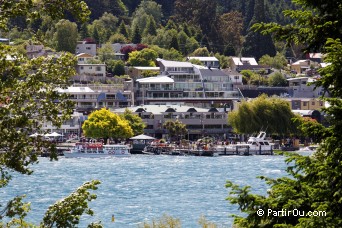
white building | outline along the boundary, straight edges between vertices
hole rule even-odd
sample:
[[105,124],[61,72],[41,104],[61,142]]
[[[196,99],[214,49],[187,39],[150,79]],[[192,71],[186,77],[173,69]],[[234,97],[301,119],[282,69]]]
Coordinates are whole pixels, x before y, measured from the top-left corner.
[[84,76],[101,77],[106,77],[106,65],[104,64],[94,64],[84,63],[82,64],[78,64],[76,68],[77,74],[80,76]]
[[219,60],[215,57],[210,57],[194,56],[190,56],[192,57],[187,57],[187,60],[190,61],[192,59],[196,59],[200,61],[204,66],[211,68],[218,68],[220,67]]
[[96,56],[97,52],[97,45],[94,43],[88,43],[84,41],[82,41],[78,43],[76,47],[76,54],[83,53],[87,53],[93,56]]

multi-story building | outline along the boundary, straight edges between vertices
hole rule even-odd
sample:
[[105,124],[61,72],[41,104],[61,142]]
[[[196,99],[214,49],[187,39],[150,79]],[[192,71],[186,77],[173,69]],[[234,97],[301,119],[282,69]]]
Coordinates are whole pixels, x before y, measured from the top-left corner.
[[297,77],[295,78],[291,78],[286,80],[289,82],[289,93],[290,97],[301,98],[316,98],[321,96],[325,93],[323,87],[317,87],[316,89],[314,84],[311,84],[316,81],[316,79],[309,77]]
[[194,65],[188,62],[169,61],[161,59],[158,59],[161,75],[154,77],[136,79],[135,89],[136,104],[158,104],[162,105],[169,104],[180,104],[198,107],[210,107],[214,105],[219,106],[223,104],[229,103],[233,100],[239,99],[239,92],[234,89],[232,80],[229,76],[219,69],[210,69],[205,67]]
[[[215,108],[205,109],[207,108],[199,108],[181,105],[140,105],[142,106],[127,107],[131,112],[140,116],[146,125],[143,133],[159,138],[167,138],[167,131],[162,125],[167,121],[174,121],[178,120],[184,124],[185,124],[188,131],[187,134],[181,137],[192,140],[207,136],[223,139],[227,138],[231,130],[227,125],[227,113]],[[126,109],[125,107],[120,109],[113,109],[112,111],[119,114],[123,113]]]
[[42,129],[42,130],[47,131],[53,132],[57,132],[62,135],[65,139],[69,138],[71,136],[79,136],[81,132],[81,128],[82,124],[87,117],[82,114],[83,113],[74,112],[69,120],[63,122],[60,128],[56,128],[58,127],[52,125],[51,121],[49,121],[43,122]]
[[70,99],[75,102],[75,110],[83,113],[87,114],[96,109],[103,108],[101,107],[115,108],[131,106],[132,104],[132,95],[130,91],[124,91],[124,84],[117,84],[99,85],[94,84],[90,85],[87,85],[87,87],[81,86],[73,86],[66,89],[60,89],[59,92],[68,94]]

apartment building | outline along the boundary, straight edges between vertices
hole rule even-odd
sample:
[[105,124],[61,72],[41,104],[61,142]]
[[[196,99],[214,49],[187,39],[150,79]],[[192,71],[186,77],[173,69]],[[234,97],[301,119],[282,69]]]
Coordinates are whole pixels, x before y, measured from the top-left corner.
[[137,79],[135,82],[135,94],[137,105],[144,104],[144,105],[151,104],[165,105],[168,104],[179,104],[197,107],[209,108],[214,105],[219,105],[229,103],[233,100],[239,99],[239,92],[234,89],[232,80],[229,76],[219,69],[210,69],[206,67],[194,65],[188,62],[168,61],[169,60],[157,59],[160,69],[160,75],[153,77]]
[[[182,136],[182,138],[193,140],[206,136],[224,139],[226,137],[230,134],[231,130],[227,125],[227,113],[222,110],[214,108],[199,108],[181,105],[140,105],[142,106],[127,107],[133,113],[139,115],[145,123],[147,127],[144,130],[144,134],[150,135],[157,138],[168,138],[167,130],[163,128],[163,124],[167,121],[174,121],[178,120],[184,124],[185,124],[188,131],[187,134]],[[119,109],[112,109],[111,111],[119,114],[124,113],[126,108]]]

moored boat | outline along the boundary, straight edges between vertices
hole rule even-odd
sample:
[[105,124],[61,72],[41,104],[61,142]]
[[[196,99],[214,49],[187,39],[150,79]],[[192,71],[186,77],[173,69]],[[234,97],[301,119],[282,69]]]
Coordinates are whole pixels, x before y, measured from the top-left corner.
[[65,150],[63,155],[67,158],[82,157],[89,158],[110,157],[127,157],[131,156],[129,149],[129,147],[125,145],[116,144],[112,144],[104,145],[101,143],[76,143],[75,147],[74,147],[70,150]]
[[216,151],[221,155],[251,155],[255,154],[260,155],[273,154],[273,145],[274,145],[271,141],[266,139],[266,132],[262,131],[255,137],[249,137],[247,143],[241,143],[226,145],[224,145],[216,147]]

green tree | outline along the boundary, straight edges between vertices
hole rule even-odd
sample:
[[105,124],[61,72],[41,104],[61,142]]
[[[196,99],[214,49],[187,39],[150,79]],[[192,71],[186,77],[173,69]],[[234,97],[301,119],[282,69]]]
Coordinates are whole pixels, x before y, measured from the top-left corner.
[[[37,156],[44,148],[51,152],[51,159],[57,159],[56,146],[40,137],[33,138],[28,136],[33,132],[43,133],[42,128],[45,121],[51,122],[53,126],[60,127],[62,123],[70,118],[74,104],[68,100],[66,95],[58,92],[59,89],[66,88],[71,76],[75,75],[74,67],[77,61],[72,55],[63,52],[58,58],[48,57],[41,57],[29,59],[17,52],[15,48],[0,43],[0,76],[0,146],[1,150],[0,157],[0,188],[4,188],[9,182],[13,173],[26,174],[32,174],[31,165],[38,162]],[[60,20],[66,12],[72,13],[77,18],[84,22],[90,14],[85,3],[77,0],[56,0],[52,5],[50,1],[8,1],[4,4],[0,4],[0,30],[8,30],[7,24],[9,20],[18,16],[31,19],[46,15],[50,15],[55,20]],[[87,202],[95,198],[88,190],[95,189],[99,182],[93,181],[83,185],[75,193],[76,197],[68,197],[63,200],[63,212],[59,211],[58,202],[50,207],[42,222],[42,226],[47,227],[51,225],[64,226],[61,224],[77,224],[83,212],[91,214]],[[1,227],[34,227],[24,220],[30,211],[29,203],[22,203],[23,196],[18,196],[11,200],[5,205],[0,205]],[[54,214],[59,216],[48,216]]]
[[259,60],[259,64],[262,65],[264,65],[272,67],[276,69],[282,69],[287,65],[287,61],[284,55],[278,52],[276,55],[277,56],[272,57],[268,55],[266,55],[262,56]]
[[[276,39],[286,40],[289,44],[293,43],[305,45],[305,51],[309,52],[319,48],[326,56],[325,61],[332,64],[319,71],[321,78],[315,84],[329,91],[331,98],[325,98],[331,105],[323,110],[329,117],[330,127],[316,127],[312,129],[310,123],[308,128],[303,125],[307,132],[314,130],[319,136],[322,143],[315,153],[311,156],[302,156],[297,154],[289,155],[286,161],[288,162],[287,176],[276,179],[262,177],[270,187],[268,193],[258,195],[250,193],[250,188],[237,186],[231,182],[227,182],[227,187],[231,189],[229,200],[239,206],[240,210],[248,213],[244,218],[238,216],[235,221],[239,227],[256,227],[260,226],[269,227],[342,227],[342,217],[340,212],[342,208],[340,201],[342,197],[341,189],[342,183],[341,163],[342,133],[342,103],[341,99],[342,95],[341,87],[342,83],[341,73],[342,61],[342,45],[341,41],[342,33],[340,29],[342,25],[342,2],[338,1],[330,2],[304,0],[297,2],[297,10],[286,10],[286,15],[293,19],[293,23],[285,26],[281,26],[275,23],[266,24],[262,23],[255,25],[254,28],[259,29],[266,33],[272,33]],[[292,214],[283,217],[269,216],[257,216],[257,209],[292,211],[294,209],[305,212],[314,211],[326,211],[325,216],[296,216]]]
[[177,36],[172,36],[171,43],[170,41],[169,47],[170,49],[173,48],[176,50],[179,50],[179,46]]
[[118,18],[112,14],[110,13],[105,12],[99,19],[93,21],[88,27],[89,32],[95,40],[99,43],[106,43],[109,39],[109,37],[117,31]]
[[191,62],[193,64],[203,66],[205,65],[198,59],[190,59],[189,62]]
[[128,38],[129,36],[127,28],[123,20],[122,20],[119,26],[119,33],[123,35],[125,38]]
[[182,53],[181,53],[173,48],[169,49],[162,48],[156,45],[149,46],[151,47],[149,48],[153,50],[157,53],[157,57],[168,60],[181,61],[183,61],[183,57]]
[[184,136],[187,132],[186,125],[181,122],[182,121],[176,120],[177,121],[168,120],[163,124],[163,128],[167,129],[168,131],[169,136],[171,140],[174,139],[180,140],[182,135]]
[[[271,36],[269,35],[263,35],[259,33],[256,33],[253,29],[249,28],[248,32],[245,38],[245,41],[244,46],[242,52],[244,56],[250,56],[254,57],[258,60],[257,61],[261,58],[260,57],[266,54],[273,56],[276,54],[275,47]],[[265,22],[266,20],[265,11],[264,0],[255,0],[254,11],[253,17],[250,23],[249,27],[256,23]]]
[[98,56],[100,60],[100,61],[104,62],[108,62],[110,60],[114,58],[115,54],[113,49],[111,43],[107,43],[102,46],[102,47],[97,50]]
[[151,16],[149,16],[146,26],[143,33],[145,36],[148,35],[156,36],[155,35],[157,34],[157,30],[156,23],[153,17]]
[[268,77],[268,80],[267,78],[268,84],[269,86],[278,87],[283,87],[287,86],[287,81],[283,74],[280,72],[276,72],[272,74]]
[[128,122],[124,119],[123,119],[118,115],[110,111],[103,107],[102,109],[92,112],[89,116],[87,120],[83,123],[82,128],[83,132],[86,137],[99,138],[104,138],[106,142],[109,138],[120,139],[124,139],[129,138],[133,136],[133,131],[130,126]]
[[111,44],[118,43],[127,43],[127,38],[123,35],[121,33],[118,33],[111,35],[109,39],[109,43]]
[[234,131],[238,133],[250,134],[261,131],[259,129],[267,129],[267,132],[271,134],[285,135],[289,135],[297,132],[297,125],[291,120],[296,117],[291,110],[288,102],[284,100],[278,98],[270,97],[270,98],[265,95],[262,95],[257,98],[250,101],[243,101],[239,106],[238,110],[230,112],[228,115],[228,123],[233,127]]
[[106,62],[107,66],[107,68],[108,72],[112,74],[114,76],[118,76],[125,75],[125,63],[121,60],[110,60]]
[[129,54],[129,58],[127,62],[130,66],[155,66],[155,62],[154,62],[158,56],[157,54],[158,53],[153,50],[149,48],[146,48],[140,51],[134,51],[130,53]]
[[191,38],[188,38],[185,45],[186,49],[187,54],[188,53],[192,53],[193,52],[200,47],[199,43],[198,42],[194,37],[189,37]]
[[131,39],[134,44],[138,44],[142,42],[141,41],[142,38],[140,30],[138,26],[135,26],[135,28],[132,35],[132,39]]
[[220,35],[224,41],[224,45],[231,45],[234,50],[234,56],[236,53],[240,53],[242,47],[243,39],[242,33],[243,27],[243,17],[241,13],[236,11],[234,11],[221,15],[218,21],[219,25],[218,24]]
[[75,53],[77,42],[78,37],[77,24],[64,19],[62,19],[55,25],[56,27],[55,38],[56,46],[56,50],[59,51],[67,51],[71,53]]
[[178,41],[179,50],[183,55],[187,55],[188,53],[186,49],[186,43],[188,38],[189,38],[187,34],[182,30],[178,33],[177,37]]
[[199,48],[194,51],[191,55],[192,56],[202,56],[207,57],[209,56],[209,52],[207,48],[205,47],[201,48]]
[[146,125],[141,118],[137,115],[132,113],[129,109],[125,109],[125,112],[121,115],[121,119],[122,118],[128,121],[128,122],[130,126],[132,130],[133,128],[133,134],[136,135],[143,134],[144,130],[144,129],[146,126]]

